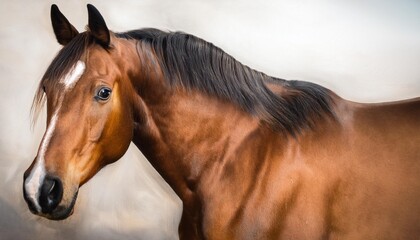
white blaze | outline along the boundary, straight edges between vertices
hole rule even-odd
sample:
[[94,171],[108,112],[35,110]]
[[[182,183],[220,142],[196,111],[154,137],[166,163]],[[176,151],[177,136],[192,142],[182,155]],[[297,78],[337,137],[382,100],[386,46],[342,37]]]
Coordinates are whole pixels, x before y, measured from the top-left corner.
[[58,112],[61,106],[61,100],[57,109],[52,117],[49,125],[47,129],[43,140],[40,147],[38,158],[35,160],[36,162],[32,171],[28,178],[25,181],[26,192],[27,192],[29,198],[31,198],[38,212],[40,212],[41,208],[39,205],[38,200],[40,188],[45,176],[45,168],[44,163],[45,161],[44,156],[55,128],[57,122],[58,116]]
[[[60,96],[57,107],[52,117],[41,144],[40,147],[38,157],[35,161],[35,164],[30,174],[25,181],[25,186],[27,195],[31,199],[35,206],[38,212],[41,212],[41,208],[38,202],[40,187],[44,179],[45,175],[45,154],[49,145],[52,136],[53,136],[56,125],[57,124],[58,116],[64,98],[64,94]],[[84,72],[85,68],[85,63],[79,60],[66,75],[66,76],[59,81],[65,85],[66,90],[72,89],[80,78]]]
[[85,68],[85,64],[84,62],[79,60],[71,70],[64,78],[61,82],[65,84],[66,89],[70,89],[74,87],[81,76],[84,72]]

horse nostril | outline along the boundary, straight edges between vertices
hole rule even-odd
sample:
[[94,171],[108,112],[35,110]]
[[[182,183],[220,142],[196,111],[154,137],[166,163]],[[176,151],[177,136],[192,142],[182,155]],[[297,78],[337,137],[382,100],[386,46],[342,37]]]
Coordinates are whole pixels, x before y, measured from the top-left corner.
[[49,176],[46,176],[41,187],[40,191],[39,202],[43,213],[50,213],[57,207],[60,202],[62,198],[63,193],[63,189],[61,181],[57,178]]

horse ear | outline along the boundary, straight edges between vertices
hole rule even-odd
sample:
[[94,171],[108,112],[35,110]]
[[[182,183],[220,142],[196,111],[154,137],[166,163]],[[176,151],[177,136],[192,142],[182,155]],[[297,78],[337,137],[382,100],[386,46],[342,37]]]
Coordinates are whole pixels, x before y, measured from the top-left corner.
[[60,11],[57,5],[53,4],[51,7],[51,14],[50,12],[53,29],[57,40],[61,45],[65,45],[69,43],[77,34],[78,36],[78,32],[76,29],[67,19]]
[[91,4],[87,4],[88,12],[88,26],[90,31],[92,35],[97,41],[100,44],[105,47],[109,47],[110,43],[110,33],[102,16],[98,10],[92,5]]

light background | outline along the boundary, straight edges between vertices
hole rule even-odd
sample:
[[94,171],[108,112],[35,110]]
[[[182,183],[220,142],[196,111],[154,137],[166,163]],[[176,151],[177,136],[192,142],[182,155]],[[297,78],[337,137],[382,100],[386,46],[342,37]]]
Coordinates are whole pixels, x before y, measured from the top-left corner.
[[[206,0],[146,0],[108,1],[91,1],[102,13],[110,29],[117,31],[122,31],[145,27],[153,27],[170,30],[179,30],[194,34],[213,43],[251,67],[277,77],[312,81],[326,86],[346,98],[354,101],[373,102],[397,100],[420,96],[420,1],[415,0],[375,1],[354,0],[350,1],[308,0],[298,1]],[[74,215],[65,221],[54,222],[36,217],[30,213],[23,199],[21,189],[23,172],[32,161],[45,128],[45,113],[41,116],[34,129],[30,129],[29,109],[35,89],[41,76],[60,47],[55,41],[49,18],[50,5],[55,2],[73,25],[81,31],[87,23],[86,1],[14,1],[0,1],[0,118],[0,239],[175,239],[181,208],[180,201],[133,145],[120,161],[104,169],[80,190]]]

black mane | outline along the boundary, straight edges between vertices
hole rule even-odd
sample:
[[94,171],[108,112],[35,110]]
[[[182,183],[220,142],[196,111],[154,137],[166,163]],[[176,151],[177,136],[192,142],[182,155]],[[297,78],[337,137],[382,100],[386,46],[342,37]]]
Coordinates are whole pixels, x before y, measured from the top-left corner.
[[[332,99],[330,91],[316,84],[300,81],[287,81],[282,79],[274,78],[245,66],[219,48],[210,43],[192,35],[179,32],[166,32],[156,29],[142,29],[116,34],[117,37],[138,40],[149,45],[158,57],[166,79],[171,86],[179,85],[188,89],[197,89],[208,94],[232,101],[246,111],[259,117],[274,128],[294,135],[302,129],[313,126],[315,120],[323,116],[333,116],[332,109]],[[277,84],[287,90],[287,95],[276,95],[265,85],[268,83]]]
[[[332,92],[316,84],[300,81],[288,81],[268,76],[261,72],[256,71],[242,64],[219,48],[210,43],[192,35],[179,32],[167,32],[156,29],[142,29],[114,34],[120,38],[134,39],[149,46],[156,54],[168,84],[172,86],[179,86],[189,89],[196,89],[213,96],[233,102],[245,111],[258,117],[275,129],[294,135],[303,129],[314,126],[316,120],[326,116],[333,116],[332,105]],[[83,32],[62,48],[46,71],[40,83],[32,104],[32,113],[36,116],[45,100],[44,87],[50,87],[55,88],[59,87],[58,81],[81,57],[90,45],[95,43],[88,32]],[[267,83],[276,84],[285,90],[280,94],[275,94],[267,87]]]

